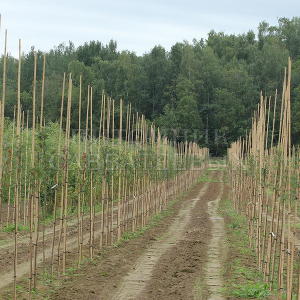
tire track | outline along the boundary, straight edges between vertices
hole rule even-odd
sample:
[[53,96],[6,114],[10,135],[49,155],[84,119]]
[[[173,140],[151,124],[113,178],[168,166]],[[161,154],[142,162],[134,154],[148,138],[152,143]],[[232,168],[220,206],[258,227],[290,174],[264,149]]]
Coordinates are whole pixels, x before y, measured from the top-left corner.
[[211,232],[211,238],[208,246],[207,263],[205,267],[205,280],[209,293],[208,300],[224,300],[225,298],[221,295],[220,291],[222,287],[224,287],[222,272],[222,257],[224,257],[225,232],[224,223],[224,219],[218,213],[219,203],[223,194],[224,190],[224,184],[222,184],[221,189],[217,198],[217,199],[208,202],[208,209],[209,217],[211,221],[212,225]]
[[[14,272],[11,267],[4,270],[2,268],[0,275],[0,290],[6,287],[13,282],[14,278]],[[20,279],[24,276],[30,274],[30,263],[27,259],[18,263],[17,268],[18,279]],[[43,261],[51,258],[52,254],[52,247],[50,246],[45,248],[44,252],[39,252],[37,256],[37,266],[41,265]],[[67,241],[67,252],[75,250],[78,246],[78,238],[77,234],[72,234]],[[88,245],[90,237],[90,233],[88,232],[83,234],[83,245]],[[102,234],[101,230],[97,229],[94,233],[94,238],[95,240],[99,239]],[[116,229],[118,225],[116,217],[114,221],[112,228]],[[171,186],[170,193],[170,199],[173,195],[174,190]],[[69,226],[70,225],[74,224],[78,221],[74,220],[70,220]],[[103,233],[107,235],[107,227],[103,228]],[[130,220],[132,217],[131,211],[128,216]],[[101,222],[101,218],[94,223],[96,224]],[[118,208],[114,207],[113,211],[117,212]],[[57,248],[58,241],[55,242],[55,248]],[[88,221],[88,215],[84,218]],[[96,215],[101,216],[101,212]],[[21,246],[18,240],[18,246]],[[131,199],[128,204],[132,203]],[[6,254],[10,253],[7,250]],[[144,195],[142,194],[139,196],[141,197]],[[7,247],[6,244],[3,248]],[[23,245],[27,247],[29,245]],[[50,233],[47,235],[50,236]]]
[[191,218],[192,212],[196,204],[208,189],[211,184],[205,183],[200,190],[196,198],[191,199],[179,213],[172,224],[164,237],[163,241],[159,240],[153,243],[147,250],[145,254],[138,259],[133,270],[124,277],[120,287],[112,299],[116,300],[129,299],[145,299],[141,294],[146,285],[151,278],[154,269],[157,263],[163,254],[172,247],[180,240],[182,239],[185,233],[185,229]]

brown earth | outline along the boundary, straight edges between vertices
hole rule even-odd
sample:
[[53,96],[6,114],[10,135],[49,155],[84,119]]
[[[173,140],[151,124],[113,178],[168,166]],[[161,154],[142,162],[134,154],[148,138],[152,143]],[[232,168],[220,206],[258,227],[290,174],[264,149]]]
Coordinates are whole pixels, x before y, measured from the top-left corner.
[[[0,294],[8,294],[11,287],[9,286],[13,281],[13,268],[15,251],[14,248],[14,232],[0,234]],[[44,234],[41,230],[39,237],[37,256],[37,262],[39,269],[43,272],[49,269],[52,249],[53,225],[44,226]],[[17,267],[18,279],[18,283],[24,281],[25,275],[29,276],[30,265],[28,260],[29,252],[29,234],[25,232],[18,233],[18,263]],[[70,262],[69,267],[73,265],[72,258],[75,262],[74,254],[78,255],[77,251],[78,239],[78,234],[77,219],[69,217],[67,234],[68,238],[67,243],[67,254],[72,259],[66,258]],[[89,216],[85,215],[83,218],[83,248],[89,248],[89,231],[90,227],[89,220]],[[94,246],[97,251],[98,242],[101,232],[100,233],[101,214],[97,213],[95,217],[95,241]],[[54,242],[55,246],[54,264],[56,269],[58,260],[57,253],[59,234],[60,228],[58,220],[56,223],[56,237]],[[111,235],[107,228],[104,228],[104,241],[111,245]],[[114,207],[114,222],[113,226],[114,236],[116,236],[117,216],[118,212],[116,207]],[[107,223],[111,224],[111,216],[109,211],[109,216],[106,216]],[[62,257],[62,242],[60,245],[60,261]],[[131,218],[127,222],[126,227],[131,226]],[[131,207],[131,203],[129,201],[129,211]]]
[[[72,275],[64,279],[60,287],[50,293],[49,299],[59,300],[70,299],[135,299],[195,299],[195,281],[204,279],[204,269],[207,258],[207,246],[209,242],[211,225],[207,210],[207,202],[219,196],[222,183],[214,182],[208,183],[201,183],[192,188],[182,200],[177,202],[172,209],[172,213],[161,221],[159,225],[149,229],[142,236],[126,242],[122,246],[106,248],[93,263],[86,264]],[[143,258],[155,244],[161,244],[170,237],[168,233],[173,224],[178,221],[182,222],[185,217],[187,221],[182,234],[178,236],[164,252],[160,253],[160,257],[155,257],[155,263],[145,267],[144,273],[148,272],[151,267],[151,279],[144,281],[147,275],[143,274],[133,294],[138,292],[138,296],[131,298],[126,298],[126,279],[138,269],[138,260]],[[193,207],[189,214],[184,215],[182,211],[187,210],[189,206]],[[49,295],[47,288],[51,289],[54,287],[45,285],[42,289]],[[140,294],[141,286],[144,288]],[[132,289],[132,284],[127,287]]]
[[137,258],[141,256],[153,242],[159,240],[164,233],[173,222],[178,213],[188,200],[195,198],[205,183],[199,183],[186,194],[181,201],[176,202],[172,209],[172,213],[161,221],[159,225],[148,230],[141,236],[135,239],[128,241],[119,247],[115,247],[107,248],[97,259],[95,264],[89,264],[84,266],[77,272],[76,277],[71,276],[65,279],[62,285],[51,297],[51,299],[90,299],[111,299],[113,295],[121,284],[123,277],[133,268]]
[[196,298],[195,291],[195,282],[198,277],[203,279],[204,269],[207,259],[207,248],[211,233],[211,225],[207,210],[207,203],[218,196],[220,187],[220,183],[209,183],[209,189],[197,203],[192,212],[192,217],[186,228],[184,237],[177,242],[177,244],[161,257],[155,269],[151,280],[143,292],[143,296],[139,299],[164,299],[168,300],[183,299],[191,299]]
[[[205,290],[201,290],[201,296],[195,292],[197,283],[205,281],[205,265],[207,261],[207,249],[211,236],[211,224],[208,213],[208,202],[220,197],[220,193],[222,189],[222,183],[218,182],[198,183],[178,201],[173,206],[169,214],[160,221],[159,226],[152,227],[137,238],[127,241],[117,247],[106,247],[96,254],[96,258],[91,262],[86,263],[78,269],[71,270],[68,275],[57,280],[53,278],[46,280],[42,275],[39,279],[38,294],[34,295],[33,299],[49,299],[53,300],[80,299],[170,299],[207,299],[208,294]],[[221,173],[213,170],[210,174],[214,180],[220,178]],[[75,259],[76,253],[69,253],[67,258],[70,262]],[[130,285],[127,280],[131,280],[130,274],[139,274]],[[0,293],[0,299],[10,299],[9,295]],[[137,263],[143,261],[143,257],[150,259],[150,263]],[[27,299],[25,291],[20,299]],[[134,298],[126,297],[131,294],[136,296]],[[40,274],[46,269],[41,269]],[[87,251],[84,256],[88,257]]]

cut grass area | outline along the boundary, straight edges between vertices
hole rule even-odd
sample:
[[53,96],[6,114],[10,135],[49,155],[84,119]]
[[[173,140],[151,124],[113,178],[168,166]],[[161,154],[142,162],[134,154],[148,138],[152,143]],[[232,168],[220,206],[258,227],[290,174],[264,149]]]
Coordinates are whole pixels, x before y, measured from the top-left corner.
[[212,164],[224,166],[226,165],[226,159],[222,158],[210,158],[209,160],[209,164]]
[[212,177],[210,174],[212,171],[223,171],[223,169],[213,168],[207,168],[201,176],[200,175],[199,182],[223,182],[223,180],[219,180]]
[[211,171],[224,171],[225,169],[225,167],[220,167],[222,168],[217,167],[219,168],[213,167],[211,167],[206,170]]
[[232,205],[231,201],[227,199],[223,199],[220,203],[219,209],[225,220],[226,232],[227,234],[226,238],[227,242],[228,253],[224,269],[225,287],[223,291],[224,295],[230,299],[270,299],[271,295],[268,284],[264,283],[261,273],[257,269],[257,259],[254,251],[249,246],[247,221],[245,217],[237,214]]

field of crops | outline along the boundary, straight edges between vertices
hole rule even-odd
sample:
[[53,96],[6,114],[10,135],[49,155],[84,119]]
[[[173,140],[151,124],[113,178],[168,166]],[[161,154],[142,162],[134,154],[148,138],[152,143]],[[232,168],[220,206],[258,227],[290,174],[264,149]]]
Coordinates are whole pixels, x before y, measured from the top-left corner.
[[[300,300],[300,207],[298,203],[300,195],[300,150],[292,143],[292,107],[291,103],[292,63],[289,58],[281,90],[269,97],[261,94],[248,133],[230,145],[226,157],[213,160],[203,143],[189,139],[170,140],[162,134],[158,126],[136,110],[127,99],[114,99],[103,90],[99,97],[92,82],[88,83],[82,73],[76,80],[71,72],[61,73],[61,82],[47,87],[47,55],[34,51],[30,97],[24,97],[22,77],[24,56],[20,39],[18,58],[8,59],[7,34],[5,30],[4,51],[1,59],[2,75],[0,106],[0,299],[82,299],[88,294],[91,299],[198,299],[218,300],[250,298]],[[57,122],[46,118],[52,103],[46,103],[47,93],[59,94],[60,109],[50,116],[57,115]],[[7,92],[12,68],[17,70],[15,96]],[[6,104],[14,102],[13,108]],[[13,116],[6,111],[13,111]]]
[[299,149],[291,145],[291,102],[290,96],[291,74],[291,62],[290,60],[283,85],[283,90],[281,100],[276,94],[274,98],[261,97],[258,109],[253,118],[252,129],[246,137],[234,143],[228,151],[228,155],[234,199],[234,203],[236,210],[245,215],[248,221],[250,246],[255,249],[257,256],[257,266],[263,274],[265,282],[269,284],[271,290],[278,291],[278,299],[293,299],[298,295],[299,300],[299,278],[300,274],[299,263],[299,206],[298,202],[299,196]]
[[[3,58],[3,75],[0,122],[0,224],[5,240],[0,242],[1,251],[6,251],[7,260],[3,257],[1,262],[0,289],[14,281],[14,299],[24,296],[24,292],[18,293],[18,280],[26,275],[29,279],[27,292],[29,300],[37,286],[38,270],[47,268],[51,274],[65,274],[67,268],[74,265],[80,265],[86,255],[93,260],[94,253],[106,245],[112,245],[118,242],[124,235],[144,227],[153,216],[164,210],[169,200],[184,192],[193,184],[206,164],[209,151],[191,142],[173,143],[161,135],[158,128],[146,121],[144,116],[131,110],[130,103],[124,103],[122,99],[114,100],[103,93],[101,99],[94,99],[93,86],[83,86],[81,76],[80,82],[78,124],[71,124],[72,106],[72,74],[64,74],[62,84],[56,88],[61,90],[61,109],[56,114],[60,116],[58,123],[48,122],[45,118],[44,106],[46,73],[46,56],[43,57],[43,67],[42,78],[37,78],[37,53],[34,58],[32,93],[32,111],[24,111],[21,96],[21,85],[22,59],[20,42],[19,48],[17,97],[14,109],[14,120],[6,119],[5,109],[6,93],[6,74],[9,67],[6,62],[6,43]],[[97,120],[93,119],[93,110],[94,106],[101,106],[101,112]],[[77,252],[75,260],[67,258],[70,251]],[[87,89],[87,99],[82,99],[82,89]],[[41,80],[40,94],[37,93],[37,80]]]

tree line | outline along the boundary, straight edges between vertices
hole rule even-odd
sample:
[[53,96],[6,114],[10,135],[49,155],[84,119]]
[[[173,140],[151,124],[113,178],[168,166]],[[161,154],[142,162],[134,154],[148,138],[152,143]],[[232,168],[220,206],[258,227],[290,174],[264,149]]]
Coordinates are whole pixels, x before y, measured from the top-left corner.
[[[93,85],[94,99],[100,104],[95,106],[94,112],[95,128],[99,119],[102,91],[116,100],[122,99],[126,103],[131,102],[133,110],[144,114],[148,120],[158,125],[163,133],[175,141],[193,140],[204,146],[209,147],[212,154],[222,156],[229,144],[247,131],[251,126],[251,114],[256,109],[260,94],[274,97],[276,90],[280,91],[285,68],[289,55],[293,60],[292,97],[292,122],[293,142],[298,144],[300,129],[300,17],[289,18],[278,18],[278,24],[273,26],[264,21],[260,23],[256,34],[251,30],[243,34],[227,34],[220,32],[210,31],[206,39],[178,42],[171,47],[170,51],[159,45],[142,55],[137,55],[133,52],[118,50],[116,41],[112,40],[107,44],[94,40],[77,47],[71,42],[61,44],[46,52],[45,108],[45,119],[54,122],[59,119],[62,80],[64,72],[71,72],[74,84],[73,93],[73,105],[71,127],[76,130],[78,117],[79,79],[82,74],[83,86]],[[22,106],[25,111],[31,111],[34,55],[36,51],[38,55],[37,84],[37,95],[40,95],[44,52],[32,48],[30,52],[25,54],[22,60],[21,97]],[[17,97],[17,72],[18,60],[10,55],[7,63],[6,110],[7,115],[12,118]],[[87,89],[82,94],[82,105],[86,105]],[[0,63],[2,68],[3,58]]]

